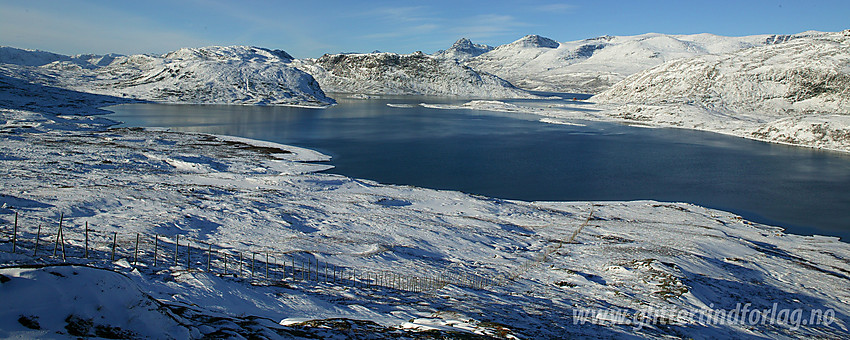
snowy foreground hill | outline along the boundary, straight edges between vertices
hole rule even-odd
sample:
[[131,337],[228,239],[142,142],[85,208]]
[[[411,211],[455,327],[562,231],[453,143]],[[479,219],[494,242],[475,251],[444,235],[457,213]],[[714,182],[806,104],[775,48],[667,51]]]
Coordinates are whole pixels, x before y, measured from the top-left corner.
[[486,98],[529,98],[534,96],[527,92],[517,88],[508,82],[490,74],[479,72],[461,64],[456,60],[436,57],[419,53],[407,54],[385,53],[353,54],[328,54],[316,59],[306,59],[298,60],[298,67],[316,78],[325,91],[366,94],[392,94],[448,96]]
[[800,36],[782,44],[752,48],[721,55],[709,55],[673,61],[634,75],[591,99],[596,102],[612,104],[614,115],[630,121],[714,131],[774,142],[850,151],[850,49],[850,30],[833,33],[812,33],[807,36]]
[[85,55],[71,57],[46,52],[22,50],[9,47],[0,47],[0,75],[21,79],[35,83],[79,91],[147,101],[181,103],[247,104],[264,105],[292,105],[324,107],[335,103],[333,99],[327,97],[314,79],[309,75],[291,66],[292,57],[283,51],[244,46],[185,48],[159,56],[147,55],[120,56],[112,55],[101,56]]
[[763,35],[739,37],[727,37],[708,34],[684,35],[673,35],[651,33],[635,36],[606,36],[570,42],[561,42],[535,35],[529,35],[509,44],[499,46],[492,50],[468,59],[462,59],[469,67],[496,75],[521,88],[529,90],[596,94],[602,91],[630,75],[675,59],[694,57],[698,55],[726,53],[746,48],[781,43],[794,38],[786,35]]
[[[788,235],[776,227],[754,224],[732,214],[688,204],[647,201],[621,202],[520,202],[405,186],[388,185],[324,173],[327,157],[310,150],[231,137],[137,129],[111,129],[109,120],[86,114],[123,98],[89,94],[4,78],[0,100],[0,120],[0,338],[190,338],[219,337],[314,338],[493,338],[556,339],[576,337],[809,338],[847,338],[850,316],[850,245],[831,237]],[[301,271],[317,263],[348,268],[332,280],[293,276],[293,267],[281,271],[281,261],[297,261]],[[214,246],[217,255],[229,253],[229,267],[206,257]],[[410,289],[413,277],[429,279],[427,289]],[[71,265],[58,266],[66,254]],[[92,250],[85,261],[83,248]]]

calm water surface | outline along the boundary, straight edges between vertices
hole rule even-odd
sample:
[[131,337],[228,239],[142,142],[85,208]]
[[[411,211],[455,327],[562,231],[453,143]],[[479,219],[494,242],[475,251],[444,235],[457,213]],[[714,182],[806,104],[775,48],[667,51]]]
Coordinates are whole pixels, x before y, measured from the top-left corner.
[[[791,233],[841,236],[844,241],[850,240],[850,155],[764,143],[704,132],[674,129],[650,129],[598,122],[579,122],[587,126],[554,125],[539,122],[537,116],[466,110],[439,110],[420,107],[418,103],[460,103],[447,98],[383,97],[379,99],[362,100],[338,98],[339,105],[328,109],[308,109],[284,107],[142,104],[132,104],[110,107],[116,114],[108,116],[129,126],[168,127],[174,130],[232,135],[284,143],[318,150],[332,156],[333,173],[387,183],[456,190],[495,197],[524,200],[589,201],[645,199],[688,202],[733,212],[753,221],[786,227]],[[412,105],[406,108],[388,107],[387,103]]]

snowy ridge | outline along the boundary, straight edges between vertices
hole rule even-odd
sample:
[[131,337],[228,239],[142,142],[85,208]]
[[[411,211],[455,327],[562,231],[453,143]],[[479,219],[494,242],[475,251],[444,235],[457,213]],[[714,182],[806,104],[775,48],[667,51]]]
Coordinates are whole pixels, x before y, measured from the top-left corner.
[[463,62],[467,61],[472,58],[495,49],[494,47],[482,44],[475,44],[470,40],[466,38],[461,38],[454,43],[449,49],[436,52],[434,56],[442,58],[457,60]]
[[439,58],[418,52],[405,55],[392,53],[346,54],[325,55],[317,59],[309,59],[299,60],[297,64],[299,68],[313,75],[325,90],[332,92],[363,93],[370,94],[404,94],[449,96],[487,98],[529,98],[534,96],[493,75],[478,72],[451,59]]
[[780,44],[753,48],[727,54],[703,56],[670,62],[634,75],[593,98],[597,102],[616,105],[617,116],[630,120],[659,123],[665,125],[704,129],[771,141],[850,151],[850,125],[841,115],[850,115],[850,48],[850,31],[833,33],[811,33]]
[[31,82],[79,91],[140,100],[175,103],[286,105],[321,107],[336,103],[327,97],[313,78],[290,65],[292,58],[286,52],[246,46],[226,47],[185,48],[159,56],[144,55],[122,56],[109,55],[105,56],[82,55],[74,58],[41,52],[7,49],[2,60],[6,65],[0,65],[0,73]]
[[491,51],[470,59],[467,64],[473,68],[494,74],[523,89],[543,91],[582,93],[598,93],[630,75],[675,59],[692,57],[697,55],[725,53],[751,47],[784,42],[805,34],[790,36],[763,35],[740,37],[726,37],[709,34],[673,35],[650,33],[636,36],[606,36],[576,41],[559,43],[554,40],[534,35],[524,37],[512,43],[500,46]]

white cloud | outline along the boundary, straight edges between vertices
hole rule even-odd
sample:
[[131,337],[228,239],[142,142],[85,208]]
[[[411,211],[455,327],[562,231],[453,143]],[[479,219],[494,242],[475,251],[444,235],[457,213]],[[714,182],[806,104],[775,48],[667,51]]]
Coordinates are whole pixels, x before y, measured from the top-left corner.
[[421,6],[411,6],[409,7],[382,7],[372,9],[356,14],[360,16],[372,17],[376,20],[389,23],[409,23],[407,24],[426,22],[432,22],[438,20],[428,14],[429,12],[428,8]]
[[465,37],[472,39],[484,39],[502,35],[515,33],[517,29],[531,26],[532,25],[520,21],[510,15],[488,14],[484,14],[471,17],[467,24],[452,27],[449,29],[454,35]]
[[571,12],[577,8],[577,6],[564,3],[555,3],[553,4],[541,5],[534,8],[536,11],[552,13],[567,13]]

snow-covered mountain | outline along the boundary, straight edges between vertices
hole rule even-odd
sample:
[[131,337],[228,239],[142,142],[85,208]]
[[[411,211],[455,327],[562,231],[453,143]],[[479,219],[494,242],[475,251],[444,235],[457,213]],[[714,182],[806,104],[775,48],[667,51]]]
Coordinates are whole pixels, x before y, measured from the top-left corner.
[[[591,99],[597,102],[615,104],[623,117],[646,121],[664,121],[670,124],[687,127],[697,124],[710,128],[718,124],[739,125],[739,134],[760,139],[820,147],[846,149],[850,146],[850,125],[845,115],[850,114],[850,30],[834,33],[807,33],[785,43],[747,49],[721,55],[709,55],[673,61],[634,75]],[[702,122],[695,117],[706,114],[724,116],[716,122],[709,120]],[[805,119],[801,116],[816,117]]]
[[328,54],[316,59],[300,59],[296,64],[299,68],[314,76],[326,91],[337,92],[375,94],[399,94],[436,95],[487,98],[523,98],[533,96],[525,91],[517,88],[505,80],[489,74],[478,72],[466,66],[461,65],[458,61],[424,54],[420,52],[410,54],[380,53],[360,54]]
[[563,92],[598,93],[630,75],[674,59],[693,57],[697,55],[726,53],[750,47],[779,43],[792,39],[792,36],[762,35],[739,37],[726,37],[709,34],[683,35],[671,35],[650,33],[636,36],[606,36],[576,41],[559,43],[551,39],[535,35],[529,35],[509,44],[499,46],[491,51],[470,59],[466,64],[476,69],[494,74],[521,88],[532,90]]
[[461,38],[454,43],[448,50],[441,50],[435,53],[434,56],[449,59],[454,59],[463,62],[487,52],[491,51],[495,47],[483,44],[475,44],[470,40],[466,38]]
[[226,47],[184,48],[161,56],[147,55],[120,56],[116,55],[85,55],[70,57],[44,52],[5,48],[0,56],[0,73],[8,76],[46,85],[79,91],[160,102],[190,103],[286,105],[326,106],[335,102],[328,98],[311,76],[291,66],[292,57],[283,51],[246,46]]

